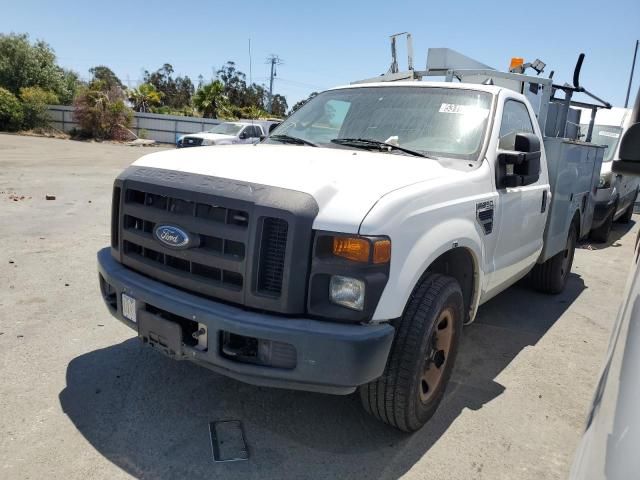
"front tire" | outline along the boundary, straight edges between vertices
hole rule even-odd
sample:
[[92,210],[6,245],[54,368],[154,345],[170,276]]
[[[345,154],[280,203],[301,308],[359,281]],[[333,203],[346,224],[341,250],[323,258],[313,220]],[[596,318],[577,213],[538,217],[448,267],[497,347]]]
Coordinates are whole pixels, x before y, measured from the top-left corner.
[[543,263],[535,265],[531,273],[531,280],[532,284],[535,289],[545,293],[557,294],[563,291],[566,285],[571,269],[573,261],[577,239],[577,230],[575,225],[571,225],[569,230],[566,247],[565,249]]
[[453,278],[438,274],[428,274],[411,295],[404,313],[396,325],[396,334],[383,375],[376,380],[360,387],[360,396],[364,409],[376,418],[405,432],[412,432],[421,428],[434,414],[443,396],[452,371],[460,340],[464,314],[463,296],[458,282]]

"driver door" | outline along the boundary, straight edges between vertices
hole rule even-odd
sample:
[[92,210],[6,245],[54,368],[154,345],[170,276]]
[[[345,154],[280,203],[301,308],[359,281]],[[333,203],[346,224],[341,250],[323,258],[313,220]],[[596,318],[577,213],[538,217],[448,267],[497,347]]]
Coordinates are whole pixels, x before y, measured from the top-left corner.
[[[515,277],[524,276],[536,261],[543,247],[543,239],[549,199],[548,195],[549,185],[543,153],[539,178],[534,183],[522,186],[502,188],[497,184],[497,208],[498,222],[497,239],[494,252],[494,271],[489,286],[490,290],[499,291],[514,282]],[[515,134],[522,133],[540,134],[534,130],[535,117],[531,113],[525,103],[516,98],[506,98],[503,105],[499,135],[498,150],[515,151]]]

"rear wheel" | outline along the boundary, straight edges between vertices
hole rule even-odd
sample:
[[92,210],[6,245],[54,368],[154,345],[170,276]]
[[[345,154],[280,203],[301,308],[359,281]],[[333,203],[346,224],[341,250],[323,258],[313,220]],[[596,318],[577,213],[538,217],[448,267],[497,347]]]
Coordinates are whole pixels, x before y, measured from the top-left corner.
[[597,242],[602,243],[607,242],[612,226],[613,221],[615,213],[617,209],[617,205],[615,205],[611,212],[605,220],[600,226],[596,228],[591,230],[589,235],[591,239]]
[[566,285],[571,269],[573,261],[577,239],[577,230],[574,224],[569,229],[567,240],[566,248],[542,264],[536,264],[531,273],[531,281],[534,288],[542,292],[556,294],[562,292]]
[[630,222],[632,217],[635,205],[635,200],[637,196],[637,191],[636,189],[636,194],[634,195],[632,200],[627,208],[618,220],[618,222],[623,223],[625,224]]
[[456,280],[450,277],[438,274],[429,274],[414,291],[402,317],[398,320],[395,338],[383,375],[376,380],[360,387],[360,397],[365,410],[380,420],[406,432],[412,432],[422,427],[435,412],[443,396],[452,371],[459,344],[464,310],[462,292]]

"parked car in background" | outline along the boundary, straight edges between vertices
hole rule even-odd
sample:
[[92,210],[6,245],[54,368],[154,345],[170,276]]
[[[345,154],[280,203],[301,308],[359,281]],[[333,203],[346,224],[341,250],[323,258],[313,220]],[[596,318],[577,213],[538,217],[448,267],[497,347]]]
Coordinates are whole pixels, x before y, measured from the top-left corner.
[[202,132],[184,135],[178,138],[176,148],[203,146],[241,144],[247,144],[256,143],[278,125],[279,121],[250,120],[245,121],[226,122],[216,125],[210,129]]
[[[630,175],[616,174],[612,173],[612,161],[619,159],[620,139],[625,128],[629,127],[631,109],[613,107],[611,110],[603,109],[598,111],[595,120],[592,138],[593,143],[607,145],[601,169],[601,173],[597,191],[593,222],[590,237],[594,240],[600,242],[607,242],[613,221],[619,221],[625,223],[629,222],[633,213],[634,205],[638,191],[639,179]],[[581,126],[581,136],[586,136],[590,111],[583,110]]]

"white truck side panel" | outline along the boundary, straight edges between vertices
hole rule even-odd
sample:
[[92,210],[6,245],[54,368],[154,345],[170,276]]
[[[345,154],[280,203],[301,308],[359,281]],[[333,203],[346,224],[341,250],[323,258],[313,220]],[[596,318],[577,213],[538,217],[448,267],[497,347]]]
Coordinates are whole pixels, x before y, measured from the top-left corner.
[[596,187],[598,182],[603,157],[604,147],[558,138],[545,137],[545,141],[552,194],[549,209],[549,218],[545,232],[544,248],[539,261],[545,261],[565,249],[569,225],[576,211],[580,211],[581,225],[579,236],[586,235],[590,229],[593,216]]
[[[472,254],[476,268],[475,289],[478,298],[485,272],[492,270],[494,265],[481,263],[486,259],[493,258],[483,250],[491,247],[495,235],[486,236],[481,224],[476,220],[476,204],[497,198],[491,182],[492,171],[485,161],[478,168],[469,172],[461,172],[439,181],[429,181],[416,184],[383,196],[363,221],[359,233],[363,235],[390,234],[392,245],[390,277],[372,320],[383,321],[401,316],[408,298],[423,273],[434,260],[447,251],[456,247],[466,248]],[[475,312],[476,298],[471,318]]]

